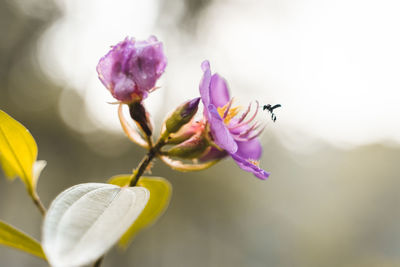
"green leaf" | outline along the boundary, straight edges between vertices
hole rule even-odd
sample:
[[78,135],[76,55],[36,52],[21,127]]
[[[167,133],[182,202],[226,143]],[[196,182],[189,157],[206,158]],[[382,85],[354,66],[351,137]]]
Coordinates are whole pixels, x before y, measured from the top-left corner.
[[28,190],[32,194],[35,190],[36,184],[33,179],[33,164],[35,163],[38,151],[36,143],[33,137],[25,127],[17,121],[4,112],[0,110],[0,151],[1,163],[5,173],[10,178],[17,176],[19,176],[25,184]]
[[[147,188],[150,192],[150,198],[147,205],[137,219],[121,238],[119,242],[120,247],[127,248],[130,243],[139,231],[155,223],[156,221],[163,213],[167,208],[169,204],[172,192],[172,187],[170,183],[165,179],[161,177],[141,177],[136,185]],[[109,181],[109,183],[121,186],[127,186],[130,181],[130,175],[126,174],[127,175],[119,175],[112,177]]]
[[40,244],[36,240],[15,228],[1,221],[0,222],[0,244],[18,249],[43,259],[46,259]]
[[138,217],[146,205],[149,199],[149,191],[143,187],[121,187],[109,184],[101,183],[86,183],[73,186],[67,189],[56,197],[52,203],[47,213],[43,224],[42,239],[43,249],[51,266],[75,266],[90,265],[108,251],[121,237],[128,229]]

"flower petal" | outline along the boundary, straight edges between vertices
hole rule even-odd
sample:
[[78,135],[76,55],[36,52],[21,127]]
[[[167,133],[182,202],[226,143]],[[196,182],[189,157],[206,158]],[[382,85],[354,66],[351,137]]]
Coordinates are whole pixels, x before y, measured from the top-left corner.
[[262,152],[262,147],[258,139],[256,138],[246,142],[238,142],[237,140],[238,149],[236,153],[235,154],[245,159],[259,160],[261,156]]
[[209,113],[209,121],[211,132],[213,136],[214,142],[221,148],[225,150],[229,153],[234,153],[237,151],[238,147],[235,140],[233,138],[231,134],[227,128],[214,105],[210,104],[207,109]]
[[214,147],[210,147],[210,149],[203,155],[198,159],[202,162],[204,162],[209,161],[217,159],[221,159],[227,156],[228,155],[226,151],[222,150],[222,151]]
[[153,35],[152,37],[145,41],[139,41],[135,42],[134,55],[133,53],[129,61],[129,73],[131,73],[133,78],[138,86],[139,90],[146,92],[154,87],[157,80],[161,75],[163,73],[167,63],[166,58],[163,53],[163,48],[162,43],[157,40]]
[[119,100],[122,101],[130,100],[131,96],[134,91],[135,86],[135,82],[133,80],[122,74],[121,74],[119,79],[115,79],[115,83],[112,91],[111,92],[114,97]]
[[210,87],[210,99],[211,103],[215,105],[217,107],[222,107],[227,104],[230,99],[230,97],[227,84],[225,79],[224,79],[220,76],[218,74],[214,74],[211,78]]
[[258,178],[262,180],[264,180],[268,178],[270,174],[265,171],[257,166],[253,164],[241,157],[235,154],[231,154],[232,159],[233,158],[240,168],[244,170],[252,173]]
[[[203,76],[199,86],[200,93],[203,104],[206,111],[206,107],[210,104],[210,89],[211,74],[210,65],[208,61],[206,59],[201,65],[203,72]],[[208,118],[208,114],[206,115],[205,113],[206,117],[207,118]]]
[[112,67],[115,61],[115,56],[114,58],[115,50],[111,49],[105,56],[101,58],[96,68],[99,78],[105,87],[109,90],[111,90],[112,76]]

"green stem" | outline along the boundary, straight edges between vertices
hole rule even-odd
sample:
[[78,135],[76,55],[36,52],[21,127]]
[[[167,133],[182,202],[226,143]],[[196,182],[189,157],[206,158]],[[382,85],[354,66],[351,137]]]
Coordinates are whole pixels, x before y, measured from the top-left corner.
[[152,150],[153,145],[153,141],[151,136],[147,136],[146,134],[146,140],[148,144],[150,150],[151,148]]
[[136,186],[137,183],[139,179],[143,174],[148,166],[156,156],[160,153],[160,149],[165,145],[165,141],[167,137],[170,134],[166,131],[159,139],[155,145],[149,149],[148,153],[146,155],[139,164],[138,166],[133,173],[131,177],[130,187]]

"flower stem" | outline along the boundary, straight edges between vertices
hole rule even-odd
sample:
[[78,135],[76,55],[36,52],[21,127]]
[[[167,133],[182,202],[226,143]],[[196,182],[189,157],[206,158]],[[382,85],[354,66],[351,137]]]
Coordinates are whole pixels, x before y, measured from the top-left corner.
[[167,137],[170,134],[166,131],[159,139],[155,145],[151,147],[146,155],[139,164],[137,168],[136,168],[131,177],[130,187],[136,186],[137,183],[139,179],[143,174],[148,166],[156,156],[160,153],[160,149],[165,145],[165,141]]

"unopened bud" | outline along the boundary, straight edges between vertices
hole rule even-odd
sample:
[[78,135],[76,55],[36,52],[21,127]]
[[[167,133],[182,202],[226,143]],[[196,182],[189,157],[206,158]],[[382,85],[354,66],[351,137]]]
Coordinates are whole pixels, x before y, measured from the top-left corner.
[[162,43],[158,41],[156,37],[151,36],[146,40],[136,40],[128,37],[123,41],[112,47],[111,51],[100,60],[97,66],[97,70],[100,80],[116,99],[123,103],[129,103],[141,101],[147,97],[150,92],[154,89],[157,81],[164,72],[167,62],[163,49]]
[[196,113],[197,111],[200,98],[196,98],[194,99],[186,102],[181,105],[166,119],[165,124],[166,130],[170,133],[174,133],[178,131],[179,129],[190,121]]
[[169,156],[177,157],[185,159],[193,159],[198,157],[203,154],[205,150],[208,146],[208,142],[207,141],[202,134],[196,134],[189,139],[184,142],[173,147],[167,152]]

